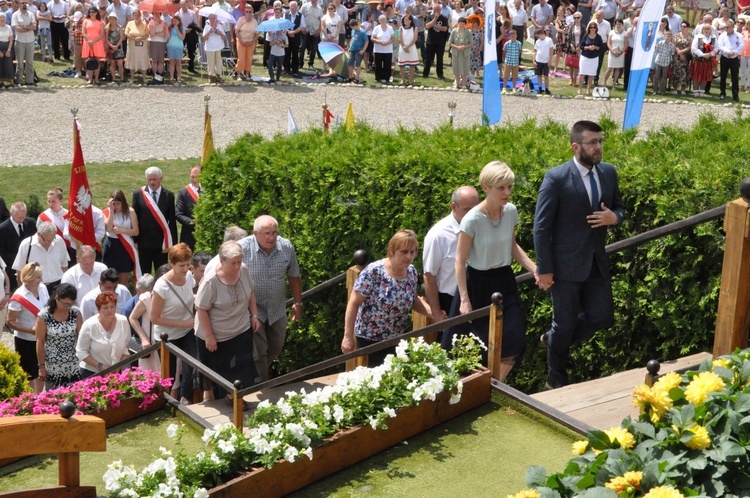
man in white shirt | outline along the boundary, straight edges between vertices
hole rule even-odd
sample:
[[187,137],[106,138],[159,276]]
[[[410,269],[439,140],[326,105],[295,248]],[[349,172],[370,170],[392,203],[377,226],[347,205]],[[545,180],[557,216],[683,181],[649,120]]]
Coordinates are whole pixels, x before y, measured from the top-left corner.
[[554,12],[552,6],[547,3],[547,0],[539,0],[539,3],[532,8],[530,18],[536,29],[534,30],[546,30],[549,34],[554,18]]
[[20,245],[12,267],[16,272],[17,284],[21,286],[20,273],[26,264],[35,262],[42,266],[42,279],[50,294],[54,294],[54,290],[60,282],[64,273],[67,269],[69,261],[68,253],[64,241],[57,233],[56,226],[51,222],[43,222],[38,226],[38,230],[35,236],[25,238]]
[[673,6],[670,5],[665,8],[665,16],[667,19],[669,27],[673,34],[677,34],[681,32],[682,17],[676,14]]
[[181,18],[185,33],[184,45],[187,49],[188,55],[188,71],[192,73],[198,73],[195,69],[195,59],[196,49],[199,43],[199,38],[198,31],[200,30],[197,15],[190,7],[187,0],[180,0],[180,9],[178,14]]
[[[514,2],[508,2],[506,6],[507,6],[512,23],[512,29],[516,32],[518,41],[520,41],[523,47],[524,40],[527,23],[529,22],[529,18],[524,6],[522,0],[514,0]],[[519,60],[522,60],[522,52]]]
[[100,275],[98,287],[91,290],[83,296],[80,306],[82,319],[85,321],[89,318],[98,314],[98,312],[95,301],[99,294],[106,291],[113,292],[117,297],[117,313],[121,314],[124,307],[132,297],[129,291],[124,285],[118,284],[119,274],[115,268],[110,268],[103,271]]
[[28,5],[31,0],[21,0],[21,4],[19,9],[13,13],[11,24],[15,33],[15,40],[14,49],[16,54],[17,68],[16,75],[17,85],[23,85],[36,86],[34,79],[33,59],[36,24],[36,17],[29,9]]
[[604,11],[598,9],[595,14],[595,18],[598,28],[598,34],[600,35],[603,42],[602,46],[599,52],[599,56],[597,70],[594,79],[594,86],[599,86],[599,77],[604,58],[607,51],[607,43],[609,35],[611,31],[611,26],[604,16]]
[[64,273],[61,283],[66,283],[72,285],[76,288],[77,292],[76,304],[81,307],[84,296],[93,289],[98,288],[101,274],[107,270],[107,266],[102,263],[95,261],[95,249],[87,245],[81,246],[77,258],[78,264],[73,266]]
[[740,63],[739,54],[743,50],[744,44],[743,37],[735,32],[735,23],[731,19],[727,21],[725,32],[720,35],[718,39],[718,46],[720,57],[720,99],[726,99],[726,87],[727,73],[731,71],[731,86],[733,101],[739,102],[739,77]]
[[50,12],[52,16],[52,20],[50,24],[52,43],[55,59],[60,60],[60,48],[62,45],[62,50],[65,60],[70,61],[70,48],[68,43],[69,35],[68,31],[65,26],[65,22],[70,10],[70,4],[63,0],[52,0],[47,3]]
[[475,188],[468,186],[462,186],[454,191],[451,198],[451,213],[433,226],[429,231],[424,239],[423,262],[425,289],[425,296],[432,310],[440,309],[442,313],[433,312],[433,322],[441,321],[447,317],[457,286],[455,271],[455,257],[461,220],[471,209],[479,203],[479,196]]

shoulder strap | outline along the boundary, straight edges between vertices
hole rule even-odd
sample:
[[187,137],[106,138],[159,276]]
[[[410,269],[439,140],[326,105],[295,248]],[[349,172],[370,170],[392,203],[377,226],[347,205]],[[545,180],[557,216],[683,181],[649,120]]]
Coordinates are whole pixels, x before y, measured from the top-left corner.
[[173,285],[167,278],[164,278],[165,281],[169,286],[178,298],[181,303],[189,313],[193,316],[195,315],[194,312],[193,308],[188,306],[182,298],[175,287]]
[[31,245],[32,240],[30,240],[30,241],[27,253],[26,260],[26,264],[30,263],[29,262],[30,254],[32,246]]

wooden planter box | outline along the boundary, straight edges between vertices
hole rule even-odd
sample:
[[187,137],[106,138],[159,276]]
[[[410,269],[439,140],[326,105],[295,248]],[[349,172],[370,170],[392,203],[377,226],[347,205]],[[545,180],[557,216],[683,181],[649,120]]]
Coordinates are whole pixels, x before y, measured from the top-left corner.
[[487,369],[472,374],[463,379],[464,386],[460,403],[449,405],[450,393],[441,393],[435,401],[424,401],[418,405],[401,409],[395,418],[387,419],[388,430],[374,430],[369,425],[352,428],[337,434],[313,450],[313,460],[302,456],[293,463],[282,461],[271,469],[263,468],[251,471],[209,491],[209,496],[230,498],[239,496],[266,497],[280,497],[306,486],[382,451],[420,433],[489,401],[491,392],[491,374]]
[[[166,404],[163,396],[159,396],[147,409],[143,410],[138,407],[143,402],[143,398],[130,398],[121,402],[120,406],[116,408],[109,407],[98,413],[87,413],[87,415],[91,415],[99,418],[105,421],[106,428],[110,428],[133,419],[137,418],[160,409]],[[23,457],[15,458],[0,459],[0,467],[2,467],[23,459]]]

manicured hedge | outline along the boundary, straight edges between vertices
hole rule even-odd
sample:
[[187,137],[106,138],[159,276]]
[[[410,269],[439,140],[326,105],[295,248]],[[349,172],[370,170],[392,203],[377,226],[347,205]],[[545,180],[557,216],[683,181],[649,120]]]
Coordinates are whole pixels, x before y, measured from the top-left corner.
[[[360,125],[353,133],[340,130],[329,135],[316,131],[265,140],[259,136],[245,136],[213,157],[201,178],[207,189],[198,208],[199,246],[216,250],[226,225],[237,224],[251,230],[253,218],[268,212],[280,221],[280,233],[294,242],[301,265],[305,290],[346,270],[356,249],[366,249],[373,259],[384,257],[388,238],[399,228],[412,228],[423,238],[430,226],[449,212],[449,195],[458,185],[475,183],[482,166],[494,158],[506,161],[517,175],[512,201],[521,213],[516,235],[520,245],[533,253],[532,228],[537,191],[546,170],[572,157],[566,126],[529,121],[511,128],[442,128],[433,132],[401,129],[391,134]],[[575,379],[590,378],[645,364],[650,358],[669,359],[712,347],[723,246],[722,219],[612,257],[617,325],[575,351]],[[635,131],[621,132],[615,122],[602,118],[606,139],[604,159],[617,165],[628,214],[625,224],[610,234],[612,242],[723,204],[737,197],[739,181],[750,174],[744,158],[750,129],[750,120],[739,117],[730,123],[721,123],[706,115],[692,130],[663,129],[640,140]],[[337,354],[342,334],[345,293],[343,286],[305,304],[305,319],[290,327],[287,345],[277,367],[285,372]],[[528,311],[529,345],[525,359],[508,381],[527,392],[542,386],[546,373],[544,352],[539,348],[538,336],[550,326],[550,296],[527,284],[522,290]]]

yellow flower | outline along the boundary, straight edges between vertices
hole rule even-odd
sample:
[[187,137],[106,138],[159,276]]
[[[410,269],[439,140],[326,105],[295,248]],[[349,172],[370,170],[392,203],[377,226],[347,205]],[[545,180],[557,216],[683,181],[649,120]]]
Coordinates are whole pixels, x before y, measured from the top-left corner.
[[623,449],[629,449],[633,447],[635,443],[635,439],[631,433],[625,429],[620,427],[611,427],[608,431],[604,431],[612,442],[618,441],[620,445]]
[[681,375],[675,372],[670,372],[660,377],[654,384],[652,389],[656,390],[663,391],[668,393],[672,388],[679,387],[681,383],[682,379]]
[[703,450],[711,446],[711,439],[707,430],[704,426],[696,425],[687,429],[688,431],[693,433],[694,435],[689,441],[685,443],[688,448],[698,450]]
[[668,395],[668,388],[666,391],[661,389],[651,388],[644,384],[636,386],[633,396],[633,405],[640,408],[640,414],[648,414],[653,424],[657,423],[669,409],[673,406],[671,398]]
[[697,406],[701,405],[706,401],[708,393],[723,390],[725,387],[725,383],[718,375],[713,372],[702,372],[694,377],[685,390],[685,396],[687,400]]
[[531,489],[527,489],[515,494],[516,495],[507,495],[507,498],[540,498],[540,494],[535,490]]
[[576,455],[582,455],[587,451],[588,447],[588,441],[577,441],[572,444],[573,450],[572,448],[572,453]]
[[619,476],[614,478],[604,485],[606,488],[614,490],[617,494],[624,492],[631,486],[636,489],[640,489],[640,484],[643,477],[643,473],[639,471],[629,471],[623,476]]
[[718,359],[712,361],[712,368],[718,367],[729,368],[730,368],[730,363],[728,359],[724,358],[718,358]]
[[653,488],[642,498],[684,498],[684,495],[677,490],[670,486],[661,486],[659,487]]

